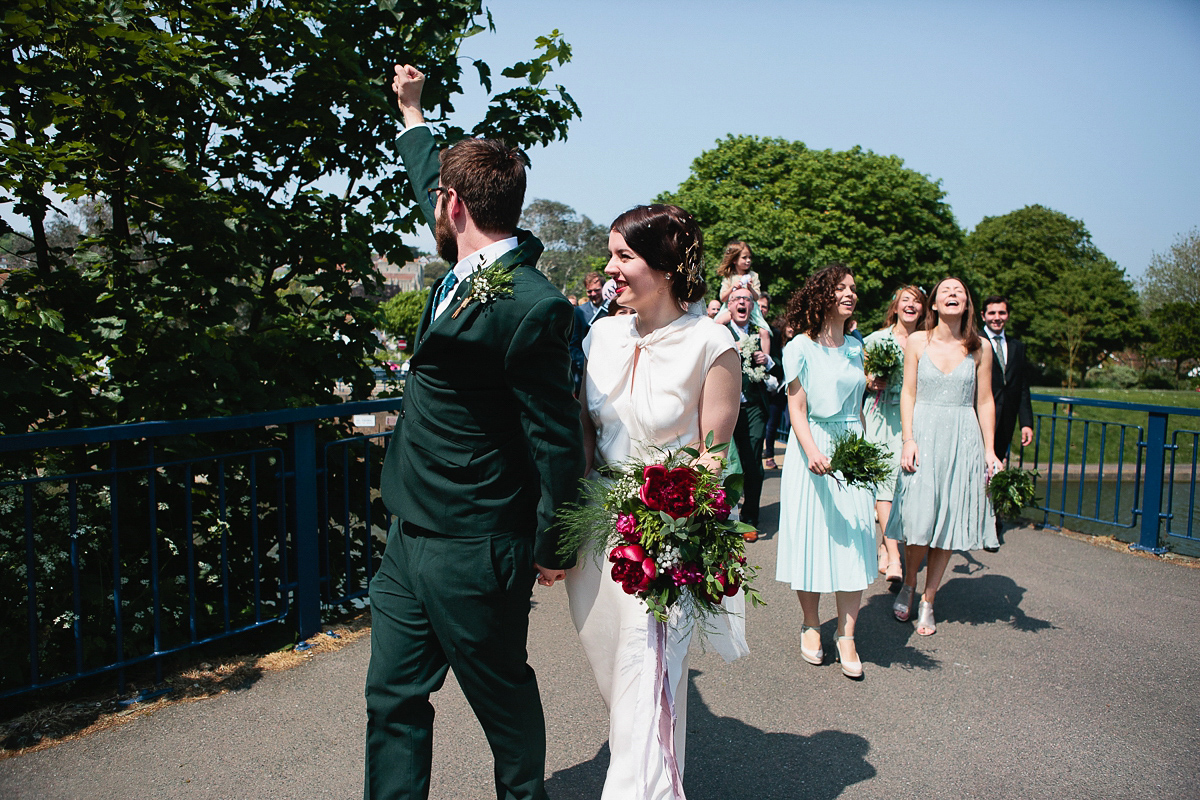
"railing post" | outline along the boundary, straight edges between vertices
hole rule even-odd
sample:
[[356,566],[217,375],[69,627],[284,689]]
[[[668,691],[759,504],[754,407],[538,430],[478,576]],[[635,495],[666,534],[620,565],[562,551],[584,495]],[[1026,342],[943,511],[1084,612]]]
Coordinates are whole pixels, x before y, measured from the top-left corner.
[[1140,541],[1136,544],[1130,545],[1131,549],[1163,554],[1168,549],[1159,545],[1159,532],[1162,503],[1168,413],[1149,411],[1148,416],[1141,515]]
[[314,635],[321,627],[320,584],[317,507],[316,422],[296,422],[289,427],[294,475],[292,503],[295,515],[295,531],[294,546],[296,554],[296,597],[299,635],[302,639]]

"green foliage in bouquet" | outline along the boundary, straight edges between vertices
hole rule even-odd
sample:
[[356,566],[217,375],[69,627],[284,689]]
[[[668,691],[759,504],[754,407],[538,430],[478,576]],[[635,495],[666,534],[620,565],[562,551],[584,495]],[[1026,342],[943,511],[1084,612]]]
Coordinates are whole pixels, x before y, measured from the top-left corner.
[[902,381],[904,353],[897,343],[889,338],[865,348],[863,362],[865,373],[887,381],[890,386]]
[[[584,479],[581,502],[560,508],[560,553],[580,552],[581,557],[607,557],[612,579],[621,584],[623,590],[642,599],[656,619],[667,622],[672,608],[686,600],[699,619],[725,612],[721,600],[742,590],[749,604],[765,604],[751,583],[757,575],[757,567],[746,564],[744,534],[752,527],[728,518],[740,495],[742,475],[727,476],[722,482],[717,473],[695,463],[701,453],[688,447],[660,451],[661,457],[653,463],[634,462],[604,469],[600,480]],[[714,446],[709,432],[705,448],[713,454],[727,450],[727,443]]]
[[890,451],[884,446],[867,441],[863,436],[852,432],[846,432],[835,439],[833,452],[830,458],[830,471],[839,473],[843,476],[839,482],[847,486],[864,486],[872,489],[890,477],[891,473],[891,466],[889,462]]
[[1027,470],[1015,467],[1010,467],[996,473],[989,482],[987,490],[992,503],[995,514],[1002,519],[1013,520],[1018,518],[1022,509],[1031,505],[1035,498],[1034,482],[1039,473],[1035,470]]

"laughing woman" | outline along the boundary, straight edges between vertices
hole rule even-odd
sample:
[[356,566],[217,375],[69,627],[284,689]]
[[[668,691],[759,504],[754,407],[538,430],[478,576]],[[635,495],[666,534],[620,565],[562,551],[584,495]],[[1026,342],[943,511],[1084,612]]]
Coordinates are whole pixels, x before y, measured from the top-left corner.
[[920,566],[928,555],[925,589],[918,608],[916,633],[929,636],[935,632],[934,599],[953,550],[978,550],[997,542],[992,508],[985,491],[988,477],[1003,467],[993,452],[994,404],[991,388],[992,349],[980,344],[970,292],[961,280],[947,276],[934,287],[923,330],[910,336],[905,359],[901,406],[903,444],[900,475],[886,537],[906,543],[904,583],[892,608],[899,621],[908,621]]
[[[902,448],[902,428],[900,410],[901,380],[888,384],[887,376],[867,375],[867,386],[870,391],[864,400],[865,435],[868,441],[885,446],[889,452],[889,460],[892,470],[889,478],[877,486],[875,494],[875,510],[881,532],[886,530],[893,503],[894,489],[900,469],[900,456]],[[886,312],[885,327],[868,335],[864,342],[864,350],[886,342],[894,342],[902,352],[906,349],[909,338],[923,324],[926,302],[924,293],[915,286],[904,286],[897,290]],[[898,542],[884,537],[881,543],[879,571],[885,573],[886,580],[895,583],[903,580]]]
[[857,301],[854,278],[847,267],[835,263],[814,274],[790,300],[786,320],[798,333],[782,351],[792,429],[781,480],[779,536],[776,579],[790,584],[796,590],[803,615],[800,650],[802,659],[815,665],[823,664],[818,611],[820,593],[835,593],[837,613],[836,654],[846,677],[861,678],[864,672],[853,638],[862,592],[873,580],[877,564],[871,492],[863,487],[842,486],[831,473],[830,458],[836,437],[848,432],[863,434],[860,402],[865,386],[861,344],[848,334]]

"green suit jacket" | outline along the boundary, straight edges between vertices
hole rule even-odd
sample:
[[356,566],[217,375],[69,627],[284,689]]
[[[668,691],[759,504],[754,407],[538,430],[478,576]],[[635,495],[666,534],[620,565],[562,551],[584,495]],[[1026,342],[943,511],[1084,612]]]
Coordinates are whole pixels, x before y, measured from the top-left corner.
[[[473,300],[454,318],[453,314],[471,290],[471,279],[460,282],[448,310],[433,320],[433,291],[422,316],[410,364],[402,410],[385,461],[381,483],[383,501],[396,518],[444,536],[527,535],[534,537],[534,559],[545,568],[564,568],[575,560],[558,555],[557,508],[576,499],[584,467],[579,405],[572,394],[568,345],[575,315],[568,300],[535,268],[543,245],[527,231],[517,231],[519,245],[494,263],[511,271],[513,295],[482,304]],[[438,184],[439,164],[432,134],[424,127],[402,134],[398,146],[417,198],[432,228],[435,215],[425,190]]]

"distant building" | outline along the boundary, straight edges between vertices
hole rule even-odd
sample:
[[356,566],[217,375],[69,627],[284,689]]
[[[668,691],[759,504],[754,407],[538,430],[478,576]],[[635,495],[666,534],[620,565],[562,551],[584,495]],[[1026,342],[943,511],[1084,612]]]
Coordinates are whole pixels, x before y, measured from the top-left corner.
[[399,293],[423,289],[424,268],[429,259],[425,256],[398,267],[390,262],[385,257],[376,255],[373,259],[374,267],[383,279],[384,287],[383,293],[386,298]]

